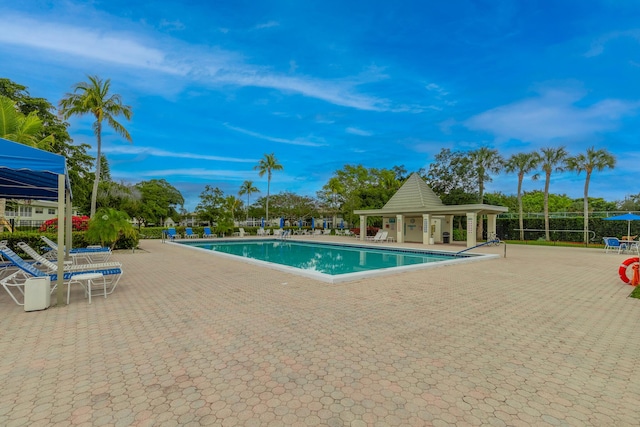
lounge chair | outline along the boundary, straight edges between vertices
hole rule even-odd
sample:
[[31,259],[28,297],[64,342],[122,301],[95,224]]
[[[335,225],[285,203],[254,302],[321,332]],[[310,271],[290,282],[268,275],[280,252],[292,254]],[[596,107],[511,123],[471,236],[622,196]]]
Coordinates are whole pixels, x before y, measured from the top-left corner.
[[317,236],[322,235],[322,230],[320,229],[315,229],[312,234],[312,236]]
[[331,229],[326,228],[328,229],[324,229],[322,233],[324,235],[331,235]]
[[[90,263],[103,262],[107,262],[112,253],[111,249],[109,247],[93,246],[89,246],[85,248],[73,248],[68,252],[75,264],[79,259],[83,259]],[[41,238],[51,250],[46,253],[45,256],[50,259],[55,259],[57,256],[58,245],[46,236],[41,236]]]
[[379,240],[382,233],[383,233],[380,229],[376,234],[375,236],[367,236],[367,238],[366,239],[370,241],[377,241]]
[[273,231],[273,235],[276,236],[281,236],[283,232],[283,230],[281,229],[274,229]]
[[[36,266],[40,265],[45,272],[56,273],[58,266],[56,263],[40,254],[34,249],[24,242],[19,242],[17,246],[34,260]],[[88,264],[65,264],[65,271],[81,271],[112,268],[122,268],[122,262],[107,262]]]
[[618,252],[616,253],[621,253],[627,250],[629,246],[625,243],[621,243],[618,238],[614,237],[603,237],[604,242],[605,246],[605,253],[607,253],[611,250],[615,250]]
[[167,237],[167,238],[171,240],[175,240],[176,238],[180,238],[180,235],[177,233],[175,228],[168,228],[168,229],[163,231]]
[[[56,282],[58,277],[56,273],[51,273],[45,272],[39,269],[34,265],[27,262],[6,246],[0,247],[0,253],[5,259],[9,260],[16,269],[8,268],[0,280],[1,284],[9,294],[16,304],[20,305],[24,305],[24,299],[21,303],[11,291],[10,288],[18,289],[24,297],[24,284],[29,277],[49,277],[52,282]],[[110,284],[111,288],[108,292],[105,286],[105,295],[109,294],[113,292],[122,274],[122,268],[91,268],[84,270],[64,271],[63,279],[69,286],[69,281],[73,281],[75,276],[84,275],[88,273],[97,273],[102,274],[105,279],[111,278]],[[57,285],[53,285],[50,292],[53,292]]]
[[384,232],[379,232],[372,240],[372,242],[380,242],[387,241],[388,236],[388,232],[386,231],[382,231]]
[[[122,274],[122,263],[113,261],[108,262],[85,264],[66,264],[64,268],[65,273],[102,273],[105,277],[105,283],[113,287],[107,294],[112,293],[116,286]],[[27,244],[23,242],[19,242],[18,247],[34,260],[34,265],[47,274],[57,274],[58,265],[55,263],[40,255],[32,248]],[[106,272],[113,270],[110,274]],[[116,269],[120,272],[115,272]]]
[[211,232],[211,228],[209,227],[204,227],[203,236],[203,238],[209,238],[216,237],[216,235]]
[[187,227],[185,230],[185,238],[198,238],[199,236],[198,234],[194,233],[193,232],[191,227]]
[[291,231],[289,230],[285,230],[280,234],[280,238],[283,239],[291,238]]

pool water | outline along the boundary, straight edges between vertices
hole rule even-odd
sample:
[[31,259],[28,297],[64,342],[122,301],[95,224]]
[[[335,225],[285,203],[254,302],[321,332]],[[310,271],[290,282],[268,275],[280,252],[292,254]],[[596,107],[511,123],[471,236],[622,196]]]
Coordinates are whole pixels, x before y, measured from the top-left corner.
[[260,240],[188,242],[180,242],[188,246],[213,251],[217,253],[230,255],[298,269],[306,272],[332,276],[349,275],[353,273],[372,272],[380,270],[473,258],[472,254],[463,254],[457,255],[452,253],[390,248],[379,248],[364,246],[305,242],[288,240],[258,239]]

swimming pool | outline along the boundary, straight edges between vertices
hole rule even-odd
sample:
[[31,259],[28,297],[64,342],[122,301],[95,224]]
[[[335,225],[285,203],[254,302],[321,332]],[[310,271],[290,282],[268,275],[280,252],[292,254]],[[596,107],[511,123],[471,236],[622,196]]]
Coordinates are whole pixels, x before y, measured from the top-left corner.
[[187,242],[180,242],[181,245],[200,250],[212,251],[218,255],[230,257],[331,283],[335,283],[414,269],[445,265],[482,259],[497,256],[470,254],[457,254],[450,252],[430,251],[402,248],[374,247],[361,245],[274,239],[244,239],[236,240]]

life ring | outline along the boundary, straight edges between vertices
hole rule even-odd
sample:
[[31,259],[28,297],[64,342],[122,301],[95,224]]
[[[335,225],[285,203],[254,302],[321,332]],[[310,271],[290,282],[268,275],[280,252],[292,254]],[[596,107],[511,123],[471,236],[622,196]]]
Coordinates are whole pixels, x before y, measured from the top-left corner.
[[[619,275],[622,281],[627,284],[632,284],[633,286],[632,280],[628,277],[627,276],[627,271],[628,267],[633,265],[634,263],[636,264],[640,263],[640,258],[638,257],[633,257],[635,258],[630,258],[622,262],[622,263],[619,268]],[[634,286],[638,284],[636,282],[636,284]]]

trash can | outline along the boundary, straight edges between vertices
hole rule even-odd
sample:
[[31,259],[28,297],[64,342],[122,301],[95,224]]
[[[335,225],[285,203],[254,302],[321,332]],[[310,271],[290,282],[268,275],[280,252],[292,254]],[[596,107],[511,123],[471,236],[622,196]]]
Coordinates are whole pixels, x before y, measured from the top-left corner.
[[47,275],[46,277],[28,278],[25,283],[24,298],[24,311],[31,311],[44,310],[50,306],[50,290],[51,288],[50,279]]
[[443,243],[446,244],[450,243],[450,233],[448,232],[443,232],[442,236],[443,240]]

